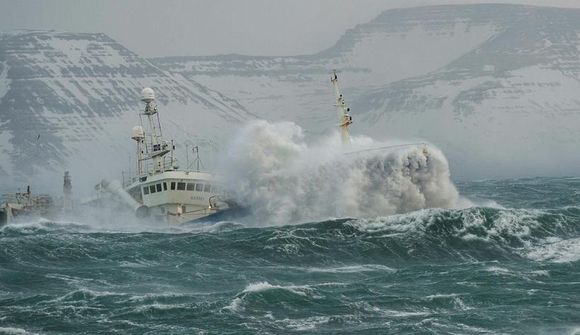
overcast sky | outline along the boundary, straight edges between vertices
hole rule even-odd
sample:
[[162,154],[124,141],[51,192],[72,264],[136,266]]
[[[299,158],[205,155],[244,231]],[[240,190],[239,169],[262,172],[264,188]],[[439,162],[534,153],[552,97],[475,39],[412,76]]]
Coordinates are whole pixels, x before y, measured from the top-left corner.
[[580,8],[580,0],[530,0],[526,1],[416,0],[289,0],[285,1],[265,0],[101,0],[97,1],[77,0],[55,0],[51,1],[33,0],[0,0],[0,30],[5,31],[20,29],[49,29],[74,32],[104,32],[142,56],[207,55],[234,53],[253,55],[294,55],[315,53],[333,45],[346,29],[371,20],[386,9],[440,4],[496,2]]

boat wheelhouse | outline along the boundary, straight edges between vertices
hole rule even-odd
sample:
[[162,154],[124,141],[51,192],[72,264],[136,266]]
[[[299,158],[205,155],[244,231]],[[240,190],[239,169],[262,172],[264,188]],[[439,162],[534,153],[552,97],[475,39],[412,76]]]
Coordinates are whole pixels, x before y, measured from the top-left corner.
[[155,97],[154,90],[145,87],[142,92],[145,109],[140,115],[141,124],[133,128],[131,138],[136,142],[137,158],[136,174],[123,182],[104,180],[96,187],[98,191],[103,191],[114,194],[127,206],[131,207],[138,216],[148,216],[176,223],[198,220],[227,209],[227,204],[222,201],[223,188],[219,183],[219,179],[212,173],[200,171],[198,166],[197,170],[180,169],[175,154],[175,144],[173,140],[169,141],[163,139],[158,109],[154,103]]

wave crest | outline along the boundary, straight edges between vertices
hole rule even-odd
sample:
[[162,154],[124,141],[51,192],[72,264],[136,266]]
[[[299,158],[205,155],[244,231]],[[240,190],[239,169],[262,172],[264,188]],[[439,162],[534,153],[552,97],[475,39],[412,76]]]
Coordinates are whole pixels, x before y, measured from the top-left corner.
[[456,206],[459,196],[450,178],[448,163],[443,154],[434,146],[414,145],[377,150],[368,148],[382,148],[401,143],[380,143],[365,137],[354,137],[350,146],[343,146],[338,136],[333,136],[315,145],[306,145],[301,127],[289,122],[273,123],[257,121],[246,125],[231,145],[227,157],[223,162],[229,184],[237,201],[252,209],[258,221],[276,225],[324,219],[330,217],[368,217],[410,212],[419,209],[436,207],[451,208]]

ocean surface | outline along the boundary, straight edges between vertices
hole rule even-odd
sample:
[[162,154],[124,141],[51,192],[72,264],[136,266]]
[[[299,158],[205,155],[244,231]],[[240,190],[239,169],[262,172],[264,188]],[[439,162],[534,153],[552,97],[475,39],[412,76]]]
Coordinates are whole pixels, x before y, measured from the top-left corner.
[[513,180],[462,182],[456,184],[461,195],[477,205],[462,209],[429,209],[385,217],[343,218],[273,227],[267,222],[253,222],[253,228],[232,221],[200,227],[170,227],[129,223],[122,220],[90,224],[73,221],[37,221],[0,227],[0,333],[7,334],[295,334],[580,334],[580,178],[532,178]]

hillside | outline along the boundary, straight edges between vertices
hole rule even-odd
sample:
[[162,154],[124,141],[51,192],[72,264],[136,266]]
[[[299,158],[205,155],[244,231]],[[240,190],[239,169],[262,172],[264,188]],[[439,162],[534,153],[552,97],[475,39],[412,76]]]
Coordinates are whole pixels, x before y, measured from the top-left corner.
[[139,122],[138,113],[142,107],[139,98],[140,90],[148,85],[156,90],[166,133],[172,133],[179,143],[178,152],[184,156],[184,143],[200,145],[206,153],[217,152],[240,124],[250,119],[291,120],[303,127],[310,140],[335,130],[334,93],[328,79],[333,68],[339,70],[341,84],[355,121],[351,132],[386,140],[425,140],[438,145],[450,159],[452,173],[455,178],[507,177],[529,175],[576,175],[580,160],[577,149],[580,141],[580,99],[575,98],[580,89],[580,10],[511,5],[486,4],[420,7],[385,11],[374,19],[346,31],[333,47],[312,55],[285,57],[226,55],[145,59],[103,34],[53,32],[49,31],[21,31],[0,34],[0,185],[13,187],[25,183],[56,182],[66,168],[91,183],[101,177],[118,177],[120,170],[131,165],[133,147],[129,135],[131,127]]
[[326,133],[334,128],[333,95],[327,78],[332,69],[339,69],[344,93],[351,104],[355,120],[352,132],[382,138],[422,139],[438,144],[451,159],[455,176],[470,178],[575,173],[573,166],[580,166],[580,157],[575,150],[580,139],[580,105],[575,97],[578,87],[580,10],[497,4],[480,5],[454,5],[388,10],[371,21],[348,30],[333,47],[316,54],[298,57],[256,57],[232,55],[209,57],[172,57],[151,60],[161,68],[194,80],[234,98],[248,109],[267,119],[291,119],[303,126],[312,135]]
[[[0,169],[12,181],[30,182],[31,178],[61,173],[66,169],[80,171],[75,175],[92,176],[114,170],[117,175],[121,166],[127,169],[132,146],[129,133],[132,126],[139,123],[140,93],[142,88],[148,86],[155,88],[166,129],[175,131],[180,139],[188,138],[201,145],[210,144],[226,129],[253,116],[237,102],[190,79],[177,78],[153,65],[104,34],[85,34],[39,31],[24,31],[0,35],[0,152],[3,158],[0,162]],[[103,167],[102,172],[94,167]]]

